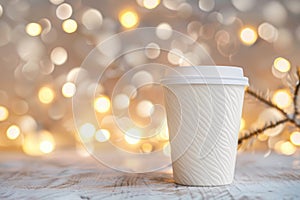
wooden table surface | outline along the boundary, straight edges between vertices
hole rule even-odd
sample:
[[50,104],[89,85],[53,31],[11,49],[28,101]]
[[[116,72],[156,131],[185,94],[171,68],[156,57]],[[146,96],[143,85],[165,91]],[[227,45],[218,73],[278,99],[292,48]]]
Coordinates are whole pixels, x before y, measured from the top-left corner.
[[299,156],[290,157],[286,156],[282,156],[272,153],[265,159],[263,154],[259,153],[254,154],[244,153],[238,155],[236,171],[234,183],[228,186],[214,187],[189,187],[176,185],[173,181],[170,168],[160,171],[142,174],[132,174],[115,171],[102,165],[90,157],[81,157],[73,151],[67,151],[63,152],[56,152],[50,155],[36,158],[14,153],[0,153],[0,199],[100,199],[210,199],[300,199],[300,163]]

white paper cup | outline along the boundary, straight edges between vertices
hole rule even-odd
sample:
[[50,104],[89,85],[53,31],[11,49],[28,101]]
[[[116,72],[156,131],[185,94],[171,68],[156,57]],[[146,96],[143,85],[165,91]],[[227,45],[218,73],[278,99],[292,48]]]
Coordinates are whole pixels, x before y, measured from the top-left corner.
[[199,66],[195,67],[177,67],[167,73],[161,82],[164,88],[165,101],[170,139],[172,164],[175,182],[179,184],[198,186],[213,186],[230,184],[233,180],[236,158],[238,133],[239,131],[244,95],[244,88],[248,83],[248,79],[244,77],[242,68],[223,66]]

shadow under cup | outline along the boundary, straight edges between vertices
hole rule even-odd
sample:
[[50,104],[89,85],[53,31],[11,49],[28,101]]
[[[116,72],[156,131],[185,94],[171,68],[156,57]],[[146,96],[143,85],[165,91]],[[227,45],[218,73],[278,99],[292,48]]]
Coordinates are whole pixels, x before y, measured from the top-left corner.
[[213,186],[230,184],[233,180],[237,149],[237,142],[244,97],[244,89],[248,84],[248,79],[244,77],[242,68],[225,66],[197,66],[195,67],[177,67],[167,72],[161,82],[164,87],[165,102],[170,139],[172,164],[175,182],[179,184],[198,186]]

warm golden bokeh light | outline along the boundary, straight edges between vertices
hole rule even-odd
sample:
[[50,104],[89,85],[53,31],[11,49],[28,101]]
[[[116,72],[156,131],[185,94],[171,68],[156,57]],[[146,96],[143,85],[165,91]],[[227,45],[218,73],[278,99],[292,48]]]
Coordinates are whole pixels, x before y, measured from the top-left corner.
[[111,104],[110,99],[106,96],[99,96],[101,97],[97,97],[94,101],[94,108],[97,112],[101,113],[105,113],[109,111],[111,106]]
[[51,141],[45,140],[46,141],[41,141],[39,145],[39,147],[40,151],[46,154],[51,153],[54,149],[54,145]]
[[75,84],[71,82],[68,82],[64,84],[62,88],[62,93],[64,97],[69,98],[73,97],[74,96],[76,92],[76,88]]
[[2,106],[0,106],[0,121],[4,121],[8,118],[9,114],[8,109],[6,107]]
[[292,102],[292,98],[290,94],[287,90],[281,89],[279,90],[277,90],[274,94],[272,98],[272,102],[278,106],[278,107],[282,108],[286,108],[290,106]]
[[27,24],[25,29],[27,34],[31,36],[36,36],[40,35],[40,34],[42,30],[42,28],[40,24],[36,23],[31,23]]
[[110,132],[106,129],[102,129],[98,130],[95,134],[95,139],[99,142],[105,142],[109,140],[110,138]]
[[141,146],[141,148],[142,152],[147,153],[148,153],[152,152],[153,148],[152,144],[148,143],[143,143]]
[[133,144],[131,145],[139,143],[140,141],[141,132],[138,129],[132,128],[130,129],[126,132],[124,137],[126,142],[129,144]]
[[122,26],[126,28],[131,28],[137,25],[139,21],[139,18],[136,12],[131,10],[125,10],[121,12],[119,16],[119,20]]
[[259,134],[257,137],[259,141],[264,141],[268,140],[269,136],[267,134],[261,133],[263,134]]
[[15,125],[12,125],[7,129],[6,134],[8,139],[13,140],[17,139],[20,134],[20,129],[19,127]]
[[243,118],[241,118],[240,127],[240,131],[244,129],[246,124],[245,119]]
[[24,140],[22,146],[22,148],[24,152],[25,153],[32,156],[39,156],[45,154],[51,153],[55,148],[55,141],[52,134],[49,132],[45,130],[43,130],[39,132],[35,132],[29,133],[24,135]]
[[291,66],[290,62],[286,59],[282,57],[277,57],[274,61],[273,65],[275,69],[277,69],[279,71],[284,73],[289,71],[291,67]]
[[62,24],[62,27],[65,32],[68,33],[72,33],[76,31],[77,29],[77,22],[75,20],[71,19],[69,19],[65,20]]
[[295,145],[300,146],[300,132],[298,131],[294,131],[290,136],[290,141]]
[[246,27],[242,29],[240,33],[240,38],[241,40],[244,44],[249,46],[255,43],[257,39],[257,36],[258,38],[256,31],[252,28],[250,27]]
[[52,89],[48,87],[45,86],[45,87],[40,88],[39,93],[38,91],[38,96],[40,101],[45,104],[49,104],[53,101],[54,97],[54,93]]
[[288,141],[285,141],[287,142],[283,142],[280,146],[280,149],[281,153],[287,155],[291,155],[295,153],[296,149],[293,144]]
[[143,6],[148,9],[154,9],[155,8],[160,4],[160,0],[143,0]]

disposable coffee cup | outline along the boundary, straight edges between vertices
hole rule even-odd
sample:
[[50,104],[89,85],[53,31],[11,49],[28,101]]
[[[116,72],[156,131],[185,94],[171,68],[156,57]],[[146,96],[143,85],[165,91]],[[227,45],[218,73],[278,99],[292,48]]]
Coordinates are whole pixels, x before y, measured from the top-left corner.
[[245,86],[248,86],[248,79],[244,77],[242,68],[226,66],[194,66],[192,67],[177,67],[173,68],[167,72],[161,81],[164,89],[165,102],[170,139],[173,174],[175,182],[182,185],[199,186],[213,186],[224,185],[232,183],[234,176],[237,148],[238,135],[243,104]]

